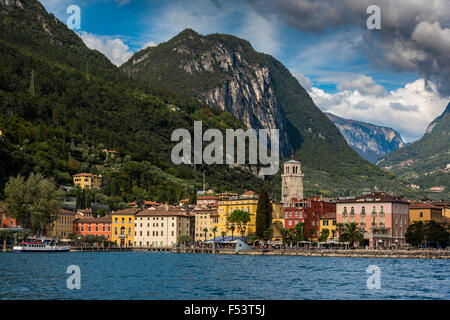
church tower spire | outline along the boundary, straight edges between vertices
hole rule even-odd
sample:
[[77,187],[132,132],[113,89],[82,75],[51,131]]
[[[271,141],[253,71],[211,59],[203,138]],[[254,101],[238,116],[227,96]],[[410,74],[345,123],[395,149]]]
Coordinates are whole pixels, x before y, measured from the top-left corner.
[[303,174],[301,170],[301,162],[294,160],[294,156],[292,153],[292,159],[284,163],[284,171],[282,175],[282,184],[281,189],[283,207],[287,207],[291,206],[291,202],[293,198],[299,200],[303,200]]

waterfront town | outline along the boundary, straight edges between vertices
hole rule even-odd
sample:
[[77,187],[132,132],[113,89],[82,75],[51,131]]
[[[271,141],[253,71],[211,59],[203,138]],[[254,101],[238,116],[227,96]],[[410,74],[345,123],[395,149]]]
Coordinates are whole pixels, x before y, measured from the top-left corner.
[[[264,214],[262,196],[251,190],[241,194],[231,193],[216,193],[212,190],[198,192],[194,203],[189,199],[182,200],[176,205],[163,204],[146,200],[128,203],[128,208],[111,212],[102,216],[97,216],[92,208],[72,210],[59,209],[56,220],[47,227],[42,239],[64,243],[77,243],[97,239],[95,245],[99,246],[98,239],[105,245],[121,248],[172,248],[182,243],[197,246],[225,245],[233,247],[238,239],[252,246],[297,246],[338,248],[342,246],[364,249],[393,249],[427,245],[427,241],[414,243],[408,242],[405,236],[410,225],[433,222],[448,234],[450,218],[450,202],[411,201],[403,197],[382,192],[375,192],[335,199],[320,197],[303,197],[303,175],[300,162],[292,159],[283,164],[281,199],[277,202],[264,194],[267,204],[267,212],[270,216],[262,236],[258,236],[258,214]],[[83,189],[100,188],[102,181],[101,176],[85,173],[73,175],[73,184]],[[1,230],[10,230],[12,234],[25,231],[3,207],[1,213]],[[440,242],[437,247],[446,247],[449,242]],[[16,242],[15,236],[11,241]]]

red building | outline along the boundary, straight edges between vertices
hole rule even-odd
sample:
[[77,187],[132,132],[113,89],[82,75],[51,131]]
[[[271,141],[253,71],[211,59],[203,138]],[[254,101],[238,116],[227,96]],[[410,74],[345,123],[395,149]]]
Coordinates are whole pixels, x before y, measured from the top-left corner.
[[99,236],[103,236],[107,239],[111,239],[111,229],[112,217],[109,215],[102,217],[97,218],[89,217],[77,218],[74,222],[74,234],[80,234],[84,236],[89,235]]
[[320,218],[328,213],[336,213],[336,204],[334,203],[323,201],[316,197],[310,197],[302,200],[292,199],[290,207],[284,207],[283,210],[285,224],[283,228],[294,228],[297,223],[305,223],[304,230],[307,238],[318,238],[320,231]]
[[16,228],[17,226],[16,219],[8,217],[6,212],[4,212],[0,211],[0,219],[1,217],[0,224],[0,228]]

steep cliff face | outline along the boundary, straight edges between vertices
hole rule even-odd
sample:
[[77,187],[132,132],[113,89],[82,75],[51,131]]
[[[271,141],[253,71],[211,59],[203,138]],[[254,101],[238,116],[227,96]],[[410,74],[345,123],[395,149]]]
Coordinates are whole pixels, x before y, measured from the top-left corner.
[[[400,190],[402,185],[377,167],[361,158],[347,143],[335,125],[317,107],[306,91],[288,69],[272,56],[256,52],[248,41],[229,35],[220,34],[200,35],[193,30],[187,29],[165,43],[139,51],[120,68],[128,77],[145,83],[156,91],[162,89],[186,94],[214,107],[230,112],[249,128],[276,128],[280,130],[280,144],[282,155],[286,157],[294,153],[296,159],[300,161],[309,179],[305,179],[305,190],[307,194],[348,193],[371,190],[376,187],[387,190]],[[279,177],[275,177],[273,189],[280,190]]]
[[[244,51],[249,44],[245,42],[241,45],[233,45],[213,38],[203,37],[191,30],[186,30],[168,43],[161,46],[171,45],[170,51],[177,55],[178,65],[174,67],[187,74],[194,82],[204,78],[210,78],[211,83],[202,83],[203,89],[197,88],[195,95],[201,102],[233,114],[248,128],[263,129],[280,129],[280,148],[285,153],[289,153],[292,149],[286,131],[286,120],[279,102],[269,68],[246,57]],[[146,52],[136,55],[121,68],[133,74],[142,76],[147,68],[151,69],[152,57],[159,48],[151,48]],[[166,61],[166,65],[172,64],[170,61]]]
[[385,154],[393,151],[404,146],[404,143],[399,133],[394,130],[394,129],[342,118],[336,116],[330,113],[325,113],[331,121],[335,124],[350,146],[363,158],[373,163],[378,159]]

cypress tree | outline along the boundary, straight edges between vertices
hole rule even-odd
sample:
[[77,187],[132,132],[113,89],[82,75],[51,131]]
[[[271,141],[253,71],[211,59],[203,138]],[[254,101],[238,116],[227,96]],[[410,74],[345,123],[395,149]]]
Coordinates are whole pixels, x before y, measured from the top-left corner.
[[268,194],[264,188],[262,188],[259,193],[259,197],[257,205],[256,220],[256,235],[260,238],[264,238],[264,232],[270,228],[272,219],[272,213],[270,199]]

